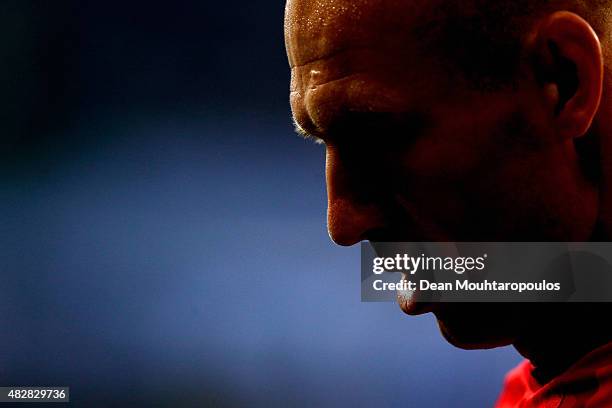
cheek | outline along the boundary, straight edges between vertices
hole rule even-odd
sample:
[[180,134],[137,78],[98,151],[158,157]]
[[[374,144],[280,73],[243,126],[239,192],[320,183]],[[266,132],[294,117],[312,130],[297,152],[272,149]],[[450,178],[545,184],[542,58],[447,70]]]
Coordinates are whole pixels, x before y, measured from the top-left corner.
[[428,218],[457,239],[505,241],[515,239],[553,240],[586,239],[594,221],[596,199],[587,185],[582,182],[579,170],[571,165],[574,158],[558,145],[550,145],[548,136],[530,128],[520,116],[513,114],[502,120],[485,116],[481,119],[442,126],[416,143],[410,151],[403,154],[401,158],[403,177],[405,181],[403,195]]
[[504,142],[504,135],[500,131],[500,125],[502,118],[513,115],[503,113],[497,110],[485,109],[480,104],[462,109],[454,109],[448,108],[439,110],[436,114],[435,126],[423,137],[416,141],[410,150],[405,152],[401,160],[408,172],[423,178],[460,182],[490,165],[491,158],[499,155]]
[[569,154],[557,145],[545,151],[525,153],[522,157],[515,157],[499,166],[496,173],[483,180],[483,187],[492,191],[489,207],[497,210],[507,221],[518,236],[537,240],[560,241],[588,241],[595,227],[598,210],[598,190],[584,175],[578,163],[578,158],[574,151]]
[[408,150],[402,153],[397,160],[401,167],[400,172],[405,183],[406,191],[412,199],[428,205],[432,210],[439,206],[448,212],[453,209],[460,211],[471,198],[478,195],[481,200],[484,192],[476,193],[481,190],[484,180],[498,173],[503,150],[495,139],[496,130],[485,121],[469,120],[473,116],[465,112],[456,112],[457,117],[463,120],[447,120],[420,139]]

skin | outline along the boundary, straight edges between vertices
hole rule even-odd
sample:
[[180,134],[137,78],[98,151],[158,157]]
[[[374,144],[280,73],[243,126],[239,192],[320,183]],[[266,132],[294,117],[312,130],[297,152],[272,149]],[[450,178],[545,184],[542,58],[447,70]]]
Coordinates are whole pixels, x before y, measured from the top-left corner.
[[[587,21],[572,12],[554,10],[537,18],[520,41],[526,57],[521,60],[514,85],[488,91],[474,89],[445,57],[424,49],[428,41],[414,33],[435,14],[436,2],[420,2],[356,0],[289,0],[286,7],[285,36],[291,72],[291,107],[298,130],[325,143],[328,196],[328,230],[333,242],[347,247],[363,240],[380,241],[584,241],[607,238],[610,229],[609,180],[611,165],[596,153],[610,150],[604,137],[610,130],[609,80],[605,64],[609,52]],[[572,352],[562,352],[564,341],[555,340],[559,347],[544,347],[555,338],[555,325],[581,321],[588,309],[547,309],[533,305],[426,304],[399,300],[406,314],[435,313],[444,337],[461,348],[484,348],[512,344],[553,376],[582,354],[612,337],[595,329],[581,331],[579,338],[567,336]],[[568,67],[559,61],[572,61],[578,85],[568,83],[560,72]],[[587,140],[595,149],[577,149],[578,140]]]

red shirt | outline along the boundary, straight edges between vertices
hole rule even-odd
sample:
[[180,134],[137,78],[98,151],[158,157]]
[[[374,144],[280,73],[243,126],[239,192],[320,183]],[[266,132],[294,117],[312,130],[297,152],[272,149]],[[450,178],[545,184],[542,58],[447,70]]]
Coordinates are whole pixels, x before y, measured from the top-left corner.
[[581,359],[562,374],[544,385],[539,384],[532,376],[533,366],[526,360],[508,374],[505,381],[504,387],[495,408],[601,408],[612,407],[612,342],[593,351]]

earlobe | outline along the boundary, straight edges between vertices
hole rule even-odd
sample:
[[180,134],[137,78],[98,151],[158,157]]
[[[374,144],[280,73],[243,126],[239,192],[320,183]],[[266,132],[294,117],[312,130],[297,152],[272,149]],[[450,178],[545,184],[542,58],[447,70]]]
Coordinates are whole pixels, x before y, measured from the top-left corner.
[[539,24],[535,39],[539,62],[538,81],[543,88],[545,101],[552,111],[556,128],[563,137],[576,138],[584,135],[589,129],[599,107],[603,88],[603,62],[601,45],[597,35],[587,21],[572,12],[562,11],[548,16]]

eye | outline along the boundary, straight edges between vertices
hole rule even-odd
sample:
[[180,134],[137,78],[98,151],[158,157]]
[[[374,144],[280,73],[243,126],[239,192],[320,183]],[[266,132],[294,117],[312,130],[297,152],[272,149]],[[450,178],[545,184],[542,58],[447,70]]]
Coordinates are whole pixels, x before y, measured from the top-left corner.
[[320,145],[324,146],[326,145],[325,140],[316,136],[310,135],[312,134],[308,134],[303,136],[304,138],[305,139],[315,144],[316,145]]
[[362,149],[393,150],[408,146],[423,135],[430,122],[425,115],[414,112],[403,113],[375,112],[348,112],[334,122],[329,131],[330,139],[339,143],[347,142],[356,147],[360,145]]
[[300,136],[306,140],[310,141],[318,145],[324,145],[325,141],[321,138],[312,134],[307,131],[300,125],[294,120],[293,122],[294,126],[294,131]]

